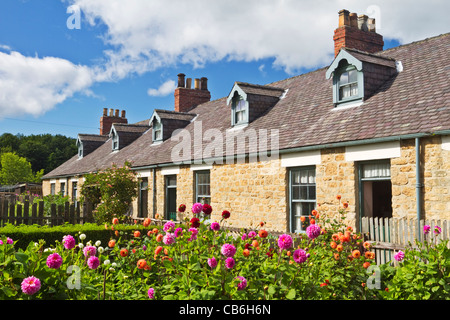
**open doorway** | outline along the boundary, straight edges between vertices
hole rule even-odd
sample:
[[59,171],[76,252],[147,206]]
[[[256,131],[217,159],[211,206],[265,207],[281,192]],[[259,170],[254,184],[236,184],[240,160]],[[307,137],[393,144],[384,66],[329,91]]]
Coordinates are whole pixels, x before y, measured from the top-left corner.
[[390,161],[388,160],[364,163],[360,163],[360,198],[362,202],[361,209],[361,217],[367,217],[390,218],[392,217],[392,186],[390,172]]

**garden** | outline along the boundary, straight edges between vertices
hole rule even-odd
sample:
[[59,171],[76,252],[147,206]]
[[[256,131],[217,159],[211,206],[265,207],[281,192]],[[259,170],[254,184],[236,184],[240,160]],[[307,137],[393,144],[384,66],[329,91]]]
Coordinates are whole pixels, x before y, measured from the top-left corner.
[[[377,266],[371,244],[344,223],[347,214],[345,202],[332,218],[313,209],[306,232],[301,234],[275,233],[266,230],[264,221],[254,228],[237,230],[229,227],[228,220],[232,213],[224,209],[218,222],[210,218],[212,207],[195,202],[191,207],[181,204],[178,209],[183,218],[179,222],[148,219],[127,225],[115,216],[103,224],[67,225],[56,228],[24,226],[6,226],[0,230],[0,300],[298,300],[428,300],[449,300],[450,256],[447,241],[437,242],[432,239],[441,232],[439,226],[425,226],[423,233],[430,241],[420,243],[396,254],[393,261]],[[29,232],[17,233],[21,229],[29,228],[46,239],[30,240]]]

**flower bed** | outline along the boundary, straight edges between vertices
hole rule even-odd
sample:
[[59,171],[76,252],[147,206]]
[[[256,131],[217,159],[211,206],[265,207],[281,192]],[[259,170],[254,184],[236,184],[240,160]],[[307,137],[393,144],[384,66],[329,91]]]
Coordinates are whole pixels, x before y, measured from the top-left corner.
[[[389,264],[374,268],[374,254],[359,234],[342,224],[347,209],[342,207],[336,217],[321,216],[315,209],[312,213],[315,217],[304,235],[283,234],[276,236],[265,230],[265,223],[261,222],[258,227],[237,236],[226,228],[229,212],[225,210],[220,221],[199,220],[196,215],[208,216],[212,208],[199,209],[199,204],[194,204],[195,214],[187,212],[183,223],[177,224],[170,221],[161,226],[152,225],[148,219],[133,232],[117,230],[117,218],[108,227],[115,232],[107,244],[88,238],[81,232],[65,235],[61,240],[51,244],[31,242],[25,250],[15,248],[13,240],[2,235],[0,245],[0,299],[73,299],[80,300],[103,299],[122,300],[191,299],[198,300],[216,299],[250,300],[295,299],[398,299],[416,298],[448,299],[449,283],[449,251],[445,245],[428,245],[423,251],[409,250],[396,256],[399,265],[394,267]],[[417,289],[405,290],[405,280],[416,283]]]

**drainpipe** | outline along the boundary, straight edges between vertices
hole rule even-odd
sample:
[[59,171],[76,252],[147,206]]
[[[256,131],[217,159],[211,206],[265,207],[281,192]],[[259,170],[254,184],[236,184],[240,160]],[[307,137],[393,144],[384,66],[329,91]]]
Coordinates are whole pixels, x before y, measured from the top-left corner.
[[156,212],[156,168],[155,166],[152,170],[153,180],[153,186],[152,190],[153,196],[153,218],[155,218]]
[[420,173],[420,138],[416,136],[415,140],[416,162],[416,197],[417,223],[417,227],[418,233],[417,231],[418,240],[421,241],[420,223],[421,213],[421,208],[422,204],[421,197],[421,191],[422,185]]

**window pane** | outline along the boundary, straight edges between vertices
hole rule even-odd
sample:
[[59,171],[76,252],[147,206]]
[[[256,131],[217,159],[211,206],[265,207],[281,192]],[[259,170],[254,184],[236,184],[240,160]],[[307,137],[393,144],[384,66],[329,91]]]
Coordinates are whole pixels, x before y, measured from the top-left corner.
[[390,176],[390,164],[389,162],[385,162],[386,163],[365,164],[363,167],[362,177],[365,178],[389,178]]
[[308,199],[307,194],[307,187],[305,186],[301,186],[300,189],[300,199],[305,200],[307,200]]
[[349,73],[347,72],[343,72],[341,75],[339,80],[340,84],[347,84],[349,79]]
[[348,81],[349,83],[356,82],[357,82],[357,71],[355,70],[351,70],[347,73],[349,74],[348,79],[349,79]]

